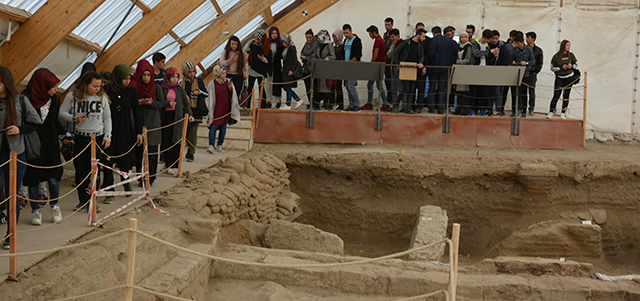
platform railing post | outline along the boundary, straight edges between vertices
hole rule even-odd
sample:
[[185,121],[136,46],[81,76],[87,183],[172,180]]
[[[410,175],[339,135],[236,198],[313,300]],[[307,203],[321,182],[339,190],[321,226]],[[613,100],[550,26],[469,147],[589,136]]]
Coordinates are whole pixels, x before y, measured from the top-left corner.
[[[9,161],[10,170],[9,175],[4,175],[9,177],[9,192],[10,197],[8,201],[9,203],[9,234],[12,235],[8,238],[10,245],[10,253],[13,254],[17,253],[17,210],[18,210],[16,197],[17,197],[17,152],[10,152],[10,163]],[[10,257],[10,275],[17,278],[17,257]]]
[[[182,137],[181,135],[182,142],[180,146],[180,157],[178,161],[178,172],[177,177],[180,178],[182,174],[183,163],[184,159],[184,154],[185,146],[188,142],[186,138],[186,136],[188,125],[190,115],[185,113],[183,122]],[[167,164],[173,164],[173,162],[171,162]]]
[[[95,192],[98,188],[98,183],[94,183],[93,180],[96,176],[98,172],[97,160],[96,143],[96,138],[95,134],[91,134],[91,166],[92,168],[91,173],[92,187],[91,204],[91,208],[88,209],[91,210],[91,219],[90,221],[93,226],[97,221],[97,200]],[[106,168],[104,172],[107,172]]]
[[126,281],[125,296],[124,301],[131,301],[133,296],[134,275],[135,267],[136,245],[136,241],[137,233],[133,230],[137,230],[137,219],[131,217],[130,222],[130,230],[128,242],[127,264],[126,275]]

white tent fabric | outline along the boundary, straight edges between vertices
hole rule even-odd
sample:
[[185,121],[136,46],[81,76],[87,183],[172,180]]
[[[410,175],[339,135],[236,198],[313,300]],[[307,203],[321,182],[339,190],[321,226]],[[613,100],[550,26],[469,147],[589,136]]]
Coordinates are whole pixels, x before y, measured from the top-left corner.
[[[399,0],[392,3],[381,0],[342,0],[321,14],[310,20],[291,34],[300,49],[304,42],[304,32],[311,27],[316,32],[324,28],[331,32],[348,22],[363,41],[363,61],[371,61],[372,40],[366,34],[366,28],[373,24],[383,31],[385,17],[395,18],[395,27],[400,29],[402,37],[411,36],[414,24],[421,21],[429,28],[437,25],[442,27],[450,25],[456,27],[458,33],[464,31],[466,24],[475,24],[477,38],[485,28],[500,30],[502,40],[506,40],[510,30],[517,29],[524,32],[533,31],[538,35],[537,45],[544,50],[544,63],[542,72],[538,77],[536,104],[536,112],[548,112],[555,77],[550,70],[550,59],[559,48],[559,44],[564,38],[572,42],[572,51],[578,59],[580,70],[588,73],[587,129],[603,132],[640,133],[640,122],[636,116],[634,105],[638,92],[634,91],[636,83],[639,0],[565,0],[563,8],[557,0],[521,1],[428,1]],[[582,119],[583,113],[582,88],[572,90],[569,117]],[[360,82],[358,86],[361,104],[366,102],[366,82]],[[304,93],[301,86],[297,91]]]

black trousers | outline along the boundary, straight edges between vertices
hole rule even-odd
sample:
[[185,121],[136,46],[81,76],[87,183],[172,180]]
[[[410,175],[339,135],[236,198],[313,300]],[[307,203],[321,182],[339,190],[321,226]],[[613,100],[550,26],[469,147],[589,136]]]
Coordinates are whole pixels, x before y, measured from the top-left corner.
[[415,91],[416,85],[416,81],[401,80],[401,92],[397,98],[396,103],[394,103],[394,110],[399,107],[402,103],[402,110],[410,110],[413,106],[409,103],[412,99],[412,96]]
[[[180,154],[180,144],[168,150],[167,149],[174,145],[177,141],[173,141],[174,130],[174,126],[168,127],[162,129],[161,149],[163,152],[165,163],[168,167],[175,168],[179,167],[177,161]],[[175,119],[175,111],[165,111],[162,123],[163,126],[173,123]]]
[[336,103],[338,104],[338,109],[336,110],[343,110],[344,108],[344,100],[343,85],[343,81],[341,80],[337,80],[337,84],[332,89]]
[[[566,113],[566,108],[568,107],[571,88],[573,86],[572,82],[575,80],[573,77],[565,78],[560,78],[556,76],[554,87],[555,91],[550,105],[550,112],[554,112],[556,109],[558,101],[562,93],[563,98],[562,109],[562,113]],[[566,89],[559,90],[561,88],[566,88]]]
[[[260,99],[260,103],[260,108],[267,108],[269,107],[266,99],[267,96],[265,92],[264,87],[262,92],[261,94],[259,90],[257,93],[258,93],[254,98],[256,99]],[[251,94],[252,90],[253,92],[255,82],[257,79],[257,83],[259,87],[264,79],[265,78],[259,77],[255,77],[249,76],[249,79],[248,88]],[[247,108],[251,108],[251,104],[250,103]],[[262,95],[262,96],[261,100],[260,95]]]
[[[77,190],[79,202],[82,205],[89,201],[91,196],[87,190],[89,189],[92,179],[88,178],[85,182],[81,183],[91,171],[91,152],[88,150],[78,156],[74,162],[73,162],[76,173],[75,174],[75,181],[78,186]],[[91,143],[91,138],[82,136],[76,135],[74,140],[75,144],[74,149],[78,151],[82,150]],[[104,164],[104,158],[101,152],[97,150],[96,156],[99,161]],[[96,136],[96,143],[102,147],[103,136]],[[97,181],[98,185],[101,181]]]
[[[148,152],[151,154],[148,156],[149,160],[149,168],[150,182],[154,182],[156,177],[153,175],[157,174],[158,155],[153,153],[158,153],[158,145],[148,145]],[[142,170],[142,166],[144,150],[144,146],[140,145],[142,146],[136,147],[136,160],[137,158],[136,167],[136,172],[140,172]],[[169,145],[170,146],[173,144]]]
[[[311,94],[310,92],[312,87],[311,86],[311,77],[308,77],[304,79],[305,90],[307,94],[306,95],[308,99],[309,103],[311,103]],[[309,75],[310,74],[304,74],[305,77]]]
[[240,94],[242,90],[243,82],[243,77],[240,75],[231,74],[227,74],[227,78],[231,80],[235,88],[238,99],[240,99]]

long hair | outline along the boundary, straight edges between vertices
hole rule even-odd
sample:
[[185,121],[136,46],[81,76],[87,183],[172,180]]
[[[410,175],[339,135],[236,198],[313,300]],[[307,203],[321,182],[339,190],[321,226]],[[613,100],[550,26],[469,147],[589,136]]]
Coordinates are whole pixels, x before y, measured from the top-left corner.
[[233,51],[230,46],[231,41],[235,41],[237,44],[237,49],[236,49],[238,57],[237,64],[237,69],[236,71],[240,76],[244,70],[244,64],[245,66],[244,57],[244,53],[240,39],[236,36],[234,35],[228,39],[228,41],[225,47],[225,51],[228,57],[229,53]]
[[14,84],[14,78],[9,68],[3,65],[0,65],[0,79],[5,87],[5,91],[6,95],[5,99],[7,103],[6,106],[5,124],[4,125],[5,128],[12,125],[16,125],[17,121],[16,101],[17,95],[16,88]]
[[[567,40],[563,40],[561,43],[560,48],[557,54],[558,58],[558,66],[562,66],[562,57],[564,52],[566,48],[567,43],[569,43],[571,42]],[[567,54],[568,55],[569,63],[572,64],[572,59],[569,51]]]
[[265,33],[262,37],[261,39],[262,45],[263,55],[264,53],[265,57],[269,54],[271,47],[267,34]]
[[[75,101],[79,103],[83,101],[87,95],[87,86],[95,79],[102,81],[101,75],[97,72],[89,71],[83,75],[79,80],[79,84],[73,92],[73,96]],[[105,91],[102,88],[98,91],[97,95],[101,97],[106,95]],[[108,101],[110,101],[107,96]]]

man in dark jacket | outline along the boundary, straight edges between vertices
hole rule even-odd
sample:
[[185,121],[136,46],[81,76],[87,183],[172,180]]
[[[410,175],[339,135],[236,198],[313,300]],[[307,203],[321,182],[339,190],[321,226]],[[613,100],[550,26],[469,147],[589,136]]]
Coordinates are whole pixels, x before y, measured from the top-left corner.
[[[410,39],[404,41],[399,44],[394,51],[394,64],[398,64],[402,62],[410,62],[417,63],[417,70],[418,74],[426,75],[426,70],[423,65],[424,61],[424,51],[421,43],[425,40],[426,34],[426,30],[420,28],[416,31],[416,35]],[[406,114],[415,114],[415,112],[411,109],[409,104],[410,98],[409,94],[415,91],[416,81],[410,80],[402,80],[400,89],[401,93],[398,97],[393,106],[393,112],[399,112],[400,105],[402,102],[402,112]]]
[[[485,29],[480,38],[472,41],[471,46],[470,65],[474,65],[487,66],[490,55],[497,56],[499,55],[499,49],[490,49],[489,45],[490,41],[493,36],[493,32],[489,29]],[[476,113],[484,115],[484,110],[486,107],[486,101],[491,95],[490,90],[486,86],[470,85],[470,91],[471,99],[469,115],[473,117]]]
[[[387,52],[388,53],[391,46],[392,45],[391,32],[393,29],[394,22],[393,18],[388,17],[384,20],[385,30],[385,34],[384,32],[383,37],[385,44],[385,56]],[[389,103],[394,103],[392,98],[394,93],[390,91],[392,85],[391,81],[392,75],[391,67],[386,65],[385,70],[385,82],[386,90],[388,91],[387,96]],[[386,64],[392,64],[392,59],[386,56]]]
[[[410,96],[409,103],[413,105],[413,108],[416,113],[421,113],[423,108],[426,104],[426,98],[425,93],[427,78],[427,74],[418,73],[417,77],[414,91],[411,91]],[[423,65],[428,66],[430,61],[429,54],[429,47],[431,38],[425,35],[425,40],[421,44],[423,51],[423,59],[424,57]],[[415,30],[422,28],[426,31],[424,23],[418,22],[416,25]]]
[[[362,56],[362,44],[361,40],[357,35],[353,34],[351,26],[348,24],[344,24],[342,28],[345,38],[344,45],[345,57],[345,61],[360,61]],[[345,80],[345,85],[348,93],[349,103],[349,107],[344,111],[352,112],[356,112],[360,111],[360,103],[356,87],[357,80]]]
[[527,110],[527,86],[531,85],[530,75],[535,65],[535,57],[532,49],[524,43],[524,38],[522,34],[515,35],[514,41],[513,60],[512,65],[517,66],[526,66],[523,79],[522,84],[519,88],[519,94],[517,99],[520,103],[516,104],[512,103],[512,109],[513,113],[510,117],[515,117],[516,111],[522,111],[522,115],[521,118],[525,118]]
[[[458,52],[457,45],[451,37],[454,32],[453,27],[449,26],[444,29],[444,35],[440,33],[433,31],[434,36],[430,44],[430,65],[437,66],[450,67],[457,62]],[[430,92],[428,105],[430,112],[441,114],[444,112],[447,94],[448,73],[446,69],[431,69],[429,72],[429,86]]]
[[543,50],[535,44],[537,37],[536,32],[527,32],[526,35],[526,41],[527,45],[533,49],[535,61],[535,65],[532,69],[529,75],[529,85],[532,87],[527,87],[529,96],[529,114],[534,116],[535,102],[535,89],[537,81],[537,75],[541,70],[543,66]]

